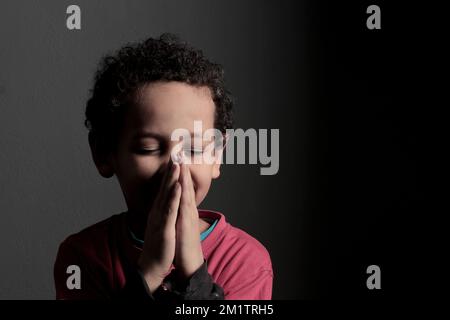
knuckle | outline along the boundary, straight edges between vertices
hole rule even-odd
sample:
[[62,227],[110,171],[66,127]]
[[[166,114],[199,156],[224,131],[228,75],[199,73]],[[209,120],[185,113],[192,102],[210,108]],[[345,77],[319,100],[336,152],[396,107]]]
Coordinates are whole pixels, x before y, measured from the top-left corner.
[[173,207],[169,205],[166,210],[166,214],[168,215],[172,215],[174,213],[174,209]]

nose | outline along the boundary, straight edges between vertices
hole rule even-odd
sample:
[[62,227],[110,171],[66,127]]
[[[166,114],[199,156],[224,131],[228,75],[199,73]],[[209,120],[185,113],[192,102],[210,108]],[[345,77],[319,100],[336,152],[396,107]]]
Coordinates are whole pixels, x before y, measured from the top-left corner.
[[170,169],[171,161],[172,163],[170,153],[168,153],[163,155],[162,154],[160,161],[159,170],[157,170],[163,174],[168,170]]
[[184,156],[181,149],[177,153],[177,149],[171,148],[170,147],[167,151],[160,155],[160,163],[159,167],[158,172],[161,172],[162,176],[166,171],[167,169],[168,171],[174,162],[180,163],[184,160]]

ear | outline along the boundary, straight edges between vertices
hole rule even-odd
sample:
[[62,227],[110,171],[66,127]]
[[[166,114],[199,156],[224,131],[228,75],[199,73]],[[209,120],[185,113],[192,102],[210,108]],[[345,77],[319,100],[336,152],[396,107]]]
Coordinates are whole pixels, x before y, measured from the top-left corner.
[[229,136],[230,135],[226,134],[224,136],[223,134],[224,141],[221,148],[216,149],[215,156],[215,161],[212,168],[212,177],[213,179],[217,179],[220,175],[220,169],[223,159],[223,152],[225,148],[229,138]]
[[111,178],[114,174],[114,168],[112,164],[111,157],[110,153],[101,148],[96,137],[90,131],[88,138],[92,156],[94,162],[101,176],[105,178]]
[[220,169],[221,163],[219,162],[218,164],[216,161],[213,165],[212,170],[212,179],[217,179],[220,175]]

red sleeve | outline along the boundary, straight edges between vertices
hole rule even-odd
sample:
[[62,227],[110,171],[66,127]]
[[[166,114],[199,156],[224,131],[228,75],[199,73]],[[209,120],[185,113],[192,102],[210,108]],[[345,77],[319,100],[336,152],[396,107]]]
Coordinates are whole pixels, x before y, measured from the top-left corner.
[[[159,300],[163,301],[200,300],[210,300],[223,299],[223,289],[212,281],[212,277],[208,274],[206,260],[204,263],[185,284],[186,288],[178,286],[177,282],[170,282],[178,291],[169,294],[158,289],[154,297],[149,291],[145,281],[137,269],[133,269],[127,270],[126,282],[124,288],[115,288],[112,279],[114,278],[112,268],[105,257],[99,259],[99,253],[91,252],[76,242],[73,238],[70,237],[60,245],[57,256],[54,268],[54,275],[56,291],[56,299],[72,300],[113,299],[128,299],[137,300],[144,299],[150,301]],[[80,288],[71,288],[67,285],[68,279],[74,274],[67,270],[71,266],[75,266],[79,267],[81,284]]]
[[[110,293],[108,289],[107,281],[105,281],[105,276],[95,272],[95,265],[93,261],[89,261],[89,257],[82,253],[81,250],[72,244],[69,238],[62,243],[59,248],[54,266],[54,275],[56,294],[56,299],[106,299],[110,297]],[[72,265],[79,267],[80,273],[80,282],[81,286],[78,290],[77,288],[70,289],[67,283],[70,276],[74,274],[67,270]]]

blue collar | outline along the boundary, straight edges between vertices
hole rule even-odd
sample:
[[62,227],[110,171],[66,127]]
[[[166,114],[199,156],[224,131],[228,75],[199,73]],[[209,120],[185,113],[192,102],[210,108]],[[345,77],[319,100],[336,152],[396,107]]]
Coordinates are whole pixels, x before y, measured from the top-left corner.
[[[212,232],[218,221],[218,219],[215,219],[213,223],[208,229],[201,233],[201,241],[202,241]],[[136,237],[136,235],[129,229],[128,229],[133,240],[142,245],[144,244],[144,241]]]

